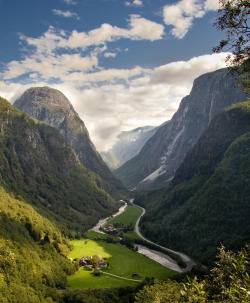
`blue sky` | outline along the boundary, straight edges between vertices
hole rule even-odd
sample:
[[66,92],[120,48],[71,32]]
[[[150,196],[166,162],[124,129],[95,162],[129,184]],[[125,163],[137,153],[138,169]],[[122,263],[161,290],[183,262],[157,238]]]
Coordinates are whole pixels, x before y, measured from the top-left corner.
[[99,150],[107,149],[115,140],[117,134],[121,131],[145,125],[158,125],[169,119],[177,109],[182,98],[189,93],[194,79],[198,76],[225,66],[225,54],[212,54],[212,48],[225,36],[212,25],[216,19],[218,7],[218,0],[92,0],[0,0],[0,95],[12,102],[25,90],[30,87],[47,85],[61,90],[70,100],[89,130],[91,138]]

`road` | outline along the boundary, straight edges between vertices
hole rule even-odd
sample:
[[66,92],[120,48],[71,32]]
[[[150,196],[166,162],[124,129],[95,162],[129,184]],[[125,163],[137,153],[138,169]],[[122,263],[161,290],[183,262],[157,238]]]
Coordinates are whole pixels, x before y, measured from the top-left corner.
[[[139,236],[141,238],[147,242],[152,244],[166,251],[166,252],[170,252],[175,254],[181,257],[183,261],[187,264],[186,268],[181,268],[177,265],[176,261],[166,254],[150,249],[149,248],[144,246],[138,245],[138,252],[143,254],[161,264],[166,267],[178,272],[186,272],[191,271],[194,265],[193,261],[186,255],[180,252],[175,251],[164,247],[157,244],[149,240],[142,235],[139,229],[139,224],[142,216],[145,214],[146,210],[143,208],[139,206],[134,204],[136,206],[142,209],[143,211],[141,215],[138,219],[135,226],[135,231]],[[107,217],[109,218],[101,219],[96,226],[91,229],[92,230],[97,231],[95,232],[103,233],[99,228],[105,224],[110,218],[111,217]],[[127,203],[121,207],[117,213],[113,215],[113,217],[118,215],[125,211],[126,207],[127,207]],[[133,203],[133,199],[129,202]]]
[[[166,252],[170,252],[175,254],[181,257],[183,261],[187,264],[186,268],[183,269],[175,266],[175,269],[173,267],[172,269],[176,270],[180,272],[186,272],[191,271],[195,263],[186,255],[180,252],[175,251],[159,245],[149,240],[142,235],[139,229],[139,225],[141,218],[145,213],[146,211],[144,208],[137,205],[135,205],[143,210],[143,211],[141,215],[138,219],[135,226],[135,231],[143,240],[156,246],[166,251]],[[176,262],[175,265],[177,265]]]
[[112,274],[107,272],[101,271],[101,273],[116,277],[121,279],[131,281],[137,282],[141,282],[144,280],[138,280],[127,278]]

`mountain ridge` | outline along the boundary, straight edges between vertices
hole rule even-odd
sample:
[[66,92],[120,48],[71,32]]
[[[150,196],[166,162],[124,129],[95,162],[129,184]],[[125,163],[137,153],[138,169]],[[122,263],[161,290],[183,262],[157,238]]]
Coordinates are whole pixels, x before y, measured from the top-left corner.
[[14,103],[15,107],[25,112],[31,117],[44,122],[58,129],[76,153],[81,163],[102,178],[104,187],[111,195],[118,196],[117,191],[123,189],[121,182],[116,178],[112,174],[107,166],[104,162],[90,139],[88,131],[84,123],[74,109],[72,105],[62,92],[48,87],[34,87],[25,91],[20,98],[17,99]]
[[[22,196],[33,205],[36,205],[41,212],[51,218],[51,220],[61,222],[60,224],[70,227],[72,231],[77,230],[82,234],[100,218],[104,216],[112,214],[118,207],[116,203],[111,196],[104,191],[101,178],[83,166],[70,146],[58,130],[45,123],[39,121],[29,117],[26,113],[20,111],[9,104],[7,100],[0,98],[0,160],[1,170],[0,181],[6,190]],[[86,221],[79,220],[70,209],[70,206],[86,215]]]
[[158,129],[156,133],[148,140],[138,155],[127,162],[114,172],[129,188],[140,187],[163,187],[170,182],[189,149],[194,145],[203,131],[214,116],[222,109],[236,102],[241,102],[246,100],[246,95],[236,87],[234,78],[229,74],[227,69],[223,69],[208,73],[195,79],[192,90],[189,95],[183,98],[177,111],[169,122]]
[[248,218],[250,211],[249,199],[250,195],[249,187],[250,177],[249,172],[250,162],[250,101],[236,104],[224,110],[213,119],[194,146],[188,153],[176,173],[174,178],[166,189],[157,190],[136,199],[135,202],[146,207],[147,211],[142,223],[141,227],[146,236],[162,244],[184,252],[204,263],[210,263],[215,256],[217,247],[222,243],[229,249],[235,249],[245,245],[249,241],[250,227]]

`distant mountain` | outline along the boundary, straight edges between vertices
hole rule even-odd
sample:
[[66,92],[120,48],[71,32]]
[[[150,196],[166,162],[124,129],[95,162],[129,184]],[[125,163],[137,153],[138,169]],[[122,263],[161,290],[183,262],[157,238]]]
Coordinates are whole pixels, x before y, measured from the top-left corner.
[[101,155],[108,166],[113,169],[117,168],[138,154],[145,143],[150,138],[154,135],[158,127],[148,126],[144,126],[146,127],[141,127],[134,129],[130,131],[124,131],[117,136],[117,141],[111,149],[107,152],[102,152]]
[[229,74],[227,69],[217,70],[217,71],[205,74],[195,80],[190,94],[182,99],[178,110],[169,122],[158,129],[156,133],[148,140],[138,155],[127,162],[114,172],[128,187],[132,188],[137,186],[142,187],[163,187],[170,182],[179,166],[187,153],[191,149],[214,116],[221,110],[226,107],[237,102],[241,102],[246,100],[246,95],[239,89],[235,87],[235,79]]
[[103,186],[101,178],[82,165],[75,153],[59,131],[49,125],[30,118],[28,115],[13,107],[5,100],[1,98],[0,103],[0,183],[7,191],[12,193],[16,196],[22,197],[27,201],[35,206],[37,211],[45,215],[62,228],[65,232],[70,230],[79,232],[83,235],[86,230],[97,222],[99,218],[112,214],[118,207],[115,201],[103,190]]
[[113,170],[119,167],[120,166],[120,162],[118,160],[112,153],[108,151],[109,152],[100,152],[100,154],[104,161],[108,166],[111,170]]
[[250,239],[250,224],[249,220],[250,208],[250,186],[250,101],[234,105],[223,111],[213,119],[194,146],[188,153],[176,173],[174,178],[167,189],[155,191],[136,200],[134,202],[145,206],[147,210],[141,226],[143,233],[148,237],[164,245],[186,253],[204,263],[208,263],[214,258],[221,243],[228,249],[235,249],[245,245]]
[[23,93],[23,95],[15,101],[14,106],[19,109],[27,113],[31,117],[49,124],[58,129],[74,150],[83,165],[99,175],[103,181],[105,189],[114,195],[117,189],[121,189],[122,186],[119,180],[114,177],[107,166],[104,162],[91,141],[86,127],[84,123],[80,118],[67,98],[60,91],[47,87],[35,87],[29,89]]

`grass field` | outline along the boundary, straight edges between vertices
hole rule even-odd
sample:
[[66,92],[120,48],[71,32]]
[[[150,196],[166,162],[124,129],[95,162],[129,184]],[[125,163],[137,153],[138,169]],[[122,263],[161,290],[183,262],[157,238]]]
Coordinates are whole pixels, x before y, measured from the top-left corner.
[[90,230],[90,232],[89,230],[86,234],[86,237],[90,239],[105,239],[109,237],[111,237],[113,240],[118,242],[119,240],[115,237],[114,236],[101,233]]
[[[121,245],[108,243],[99,241],[97,242],[90,240],[80,239],[82,240],[74,240],[71,242],[74,246],[73,251],[69,254],[68,258],[79,258],[86,256],[100,255],[108,261],[110,266],[107,272],[120,276],[131,279],[133,272],[137,272],[140,274],[140,278],[135,278],[143,280],[147,277],[153,277],[164,280],[175,274],[175,272],[162,266],[156,262]],[[136,285],[138,282],[134,282],[105,275],[105,274],[99,277],[92,276],[90,271],[81,268],[78,273],[73,276],[68,277],[69,284],[72,289],[85,288],[91,288],[114,287]]]
[[125,211],[121,214],[109,220],[105,225],[117,223],[121,223],[126,226],[132,223],[135,228],[136,221],[142,213],[142,209],[136,206],[128,206]]
[[123,236],[128,238],[131,239],[135,240],[136,239],[141,239],[136,232],[132,231],[131,231],[124,233]]

